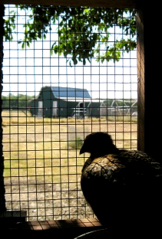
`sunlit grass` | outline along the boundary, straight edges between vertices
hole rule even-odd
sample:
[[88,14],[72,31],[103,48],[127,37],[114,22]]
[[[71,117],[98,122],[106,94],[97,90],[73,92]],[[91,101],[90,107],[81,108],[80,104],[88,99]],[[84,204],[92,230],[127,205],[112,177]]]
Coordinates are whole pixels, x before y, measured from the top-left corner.
[[27,111],[27,113],[22,112],[24,111],[17,111],[13,110],[9,111],[5,110],[1,112],[3,113],[2,114],[3,122],[2,122],[4,126],[10,124],[36,124],[34,123],[40,124],[44,123],[48,124],[56,124],[60,123],[64,124],[75,123],[85,123],[100,122],[110,121],[133,122],[137,122],[137,118],[138,117],[129,115],[121,116],[123,115],[116,116],[112,116],[96,118],[86,118],[82,119],[68,118],[42,118],[32,117],[29,111]]
[[[137,118],[128,116],[122,117],[123,116],[113,117],[92,118],[82,119],[66,118],[60,119],[38,118],[31,117],[29,113],[27,115],[20,111],[2,111],[3,127],[3,141],[4,169],[4,177],[16,177],[30,179],[36,178],[37,179],[42,179],[53,182],[74,182],[79,180],[81,171],[84,161],[88,156],[88,154],[81,156],[79,154],[79,149],[85,136],[89,133],[97,131],[104,131],[109,132],[116,141],[117,146],[123,148],[136,148],[137,138]],[[113,122],[115,118],[117,121]]]

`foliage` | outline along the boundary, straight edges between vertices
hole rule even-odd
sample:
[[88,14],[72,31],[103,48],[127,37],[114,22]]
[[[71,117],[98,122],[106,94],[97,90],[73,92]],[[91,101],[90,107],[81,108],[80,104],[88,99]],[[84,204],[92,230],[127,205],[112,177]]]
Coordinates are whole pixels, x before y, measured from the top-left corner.
[[10,15],[8,19],[5,19],[4,24],[4,31],[5,29],[4,33],[5,41],[9,40],[10,41],[14,40],[13,39],[13,34],[12,34],[16,27],[15,24],[16,13],[14,11],[10,11]]
[[80,137],[76,137],[76,140],[71,141],[69,144],[69,146],[73,149],[80,149],[83,143],[83,141]]
[[5,109],[21,109],[19,108],[24,109],[22,108],[26,109],[28,106],[28,101],[34,98],[32,97],[34,96],[29,96],[21,94],[15,95],[17,96],[10,94],[7,96],[3,96],[2,94],[2,108]]
[[[135,10],[122,9],[102,8],[77,7],[45,6],[39,5],[35,6],[31,5],[21,5],[17,6],[22,10],[28,11],[28,19],[23,26],[24,28],[24,38],[18,41],[22,46],[22,48],[29,47],[32,41],[36,41],[38,39],[46,39],[46,35],[52,28],[52,24],[58,24],[58,40],[53,42],[51,49],[51,54],[56,53],[54,54],[63,55],[71,66],[72,62],[75,66],[78,62],[82,62],[85,66],[87,59],[90,63],[93,57],[102,62],[111,60],[118,61],[120,60],[122,52],[128,52],[136,48],[136,25]],[[5,40],[12,40],[15,27],[16,15],[13,11],[5,22],[4,26],[5,30]],[[114,27],[118,26],[122,31],[120,39],[115,39],[110,43],[110,34],[109,29]]]

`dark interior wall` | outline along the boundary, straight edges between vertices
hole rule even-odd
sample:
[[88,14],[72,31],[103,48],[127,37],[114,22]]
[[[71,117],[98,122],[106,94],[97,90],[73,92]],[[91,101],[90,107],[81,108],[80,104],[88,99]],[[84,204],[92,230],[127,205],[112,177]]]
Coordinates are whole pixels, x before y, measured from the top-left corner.
[[138,0],[83,0],[85,1],[79,0],[58,0],[20,0],[1,0],[1,4],[22,4],[36,4],[49,5],[51,4],[57,6],[55,5],[70,6],[85,6],[102,7],[107,7],[126,8],[136,8]]
[[[3,71],[2,73],[3,60],[3,27],[3,23],[4,9],[3,5],[0,5],[0,79],[1,81],[0,86],[0,90],[2,93]],[[1,212],[5,210],[5,206],[4,189],[4,181],[3,177],[4,161],[3,154],[1,153],[0,162],[0,212]],[[1,131],[0,136],[0,152],[2,152],[3,152],[2,139],[2,119],[0,116],[0,126],[1,124],[0,133]],[[0,102],[2,103],[1,97],[1,93],[0,95]],[[0,107],[0,112],[1,110],[1,105]]]

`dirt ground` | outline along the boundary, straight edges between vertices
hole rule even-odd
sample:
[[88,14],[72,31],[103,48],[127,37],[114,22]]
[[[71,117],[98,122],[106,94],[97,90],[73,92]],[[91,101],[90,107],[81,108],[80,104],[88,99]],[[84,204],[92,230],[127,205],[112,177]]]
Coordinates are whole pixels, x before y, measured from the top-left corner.
[[8,210],[16,211],[14,210],[22,211],[26,211],[27,215],[27,220],[32,221],[39,220],[43,221],[46,220],[76,218],[92,217],[93,213],[85,201],[82,193],[80,189],[80,185],[71,189],[68,188],[68,184],[64,184],[46,183],[42,181],[26,181],[22,182],[22,181],[18,183],[19,180],[14,179],[12,180],[5,180],[5,185],[6,195],[5,193],[6,201],[6,205]]
[[[105,131],[110,133],[115,143],[119,148],[136,149],[137,141],[137,123],[121,122],[116,123],[112,122],[102,122],[90,122],[86,123],[80,122],[76,124],[72,123],[68,125],[64,124],[59,125],[55,124],[39,124],[19,125],[13,124],[8,126],[6,125],[3,130],[3,136],[4,154],[6,165],[12,166],[12,171],[6,173],[10,174],[15,171],[19,173],[8,176],[5,176],[5,190],[6,206],[8,210],[22,210],[27,212],[27,220],[43,220],[62,219],[75,218],[92,217],[93,213],[85,201],[82,193],[80,189],[80,178],[81,168],[83,164],[83,159],[80,159],[75,149],[68,152],[68,148],[65,146],[69,141],[74,140],[78,137],[82,139],[91,132],[100,131]],[[66,165],[59,165],[55,167],[56,171],[59,170],[60,174],[63,173],[57,181],[55,177],[51,179],[41,176],[39,169],[40,168],[39,157],[46,157],[43,162],[48,162],[48,157],[52,155],[50,151],[55,152],[60,152],[60,162],[65,162]],[[22,160],[30,161],[34,157],[35,166],[30,165],[33,175],[25,175],[24,171],[19,167]],[[28,152],[29,149],[35,149],[32,153]],[[66,171],[66,178],[65,176],[65,172],[61,169],[65,167]],[[51,139],[56,143],[50,144]],[[78,161],[80,166],[74,164]],[[50,171],[50,163],[47,167]],[[71,168],[77,170],[71,172]],[[24,154],[20,150],[24,150]],[[16,166],[13,162],[17,162]],[[26,154],[29,158],[26,159]],[[70,159],[73,158],[73,163]],[[36,176],[36,171],[39,172]],[[66,157],[66,161],[63,159]],[[73,165],[70,164],[71,161]]]

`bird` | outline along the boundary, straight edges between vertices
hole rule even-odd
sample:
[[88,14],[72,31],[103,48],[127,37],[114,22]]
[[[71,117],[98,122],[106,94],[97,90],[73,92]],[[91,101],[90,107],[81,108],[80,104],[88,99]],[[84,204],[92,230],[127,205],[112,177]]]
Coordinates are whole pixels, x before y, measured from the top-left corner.
[[[113,236],[113,238],[146,238],[151,235],[156,239],[160,235],[162,239],[161,229],[162,223],[162,172],[162,165],[144,152],[139,150],[129,150],[117,148],[113,141],[111,136],[106,132],[94,132],[86,136],[80,150],[80,154],[89,153],[90,155],[84,163],[81,174],[81,189],[86,201],[90,206],[100,222]],[[159,149],[159,158],[161,154]]]

